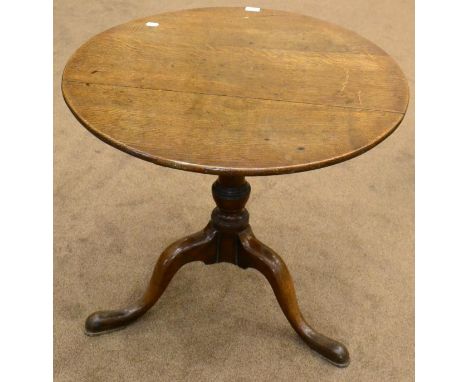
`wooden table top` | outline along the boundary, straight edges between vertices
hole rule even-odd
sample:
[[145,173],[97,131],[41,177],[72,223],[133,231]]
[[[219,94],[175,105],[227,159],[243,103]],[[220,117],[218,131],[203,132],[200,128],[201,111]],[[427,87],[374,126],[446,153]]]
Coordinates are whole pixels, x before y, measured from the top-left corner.
[[402,71],[390,56],[374,44],[353,32],[311,17],[276,10],[233,8],[202,8],[155,15],[114,27],[92,38],[77,50],[67,63],[62,77],[62,90],[67,105],[82,124],[100,139],[128,153],[157,164],[184,170],[213,174],[262,175],[289,173],[319,168],[349,159],[373,147],[394,131],[404,117],[409,97],[408,86]]

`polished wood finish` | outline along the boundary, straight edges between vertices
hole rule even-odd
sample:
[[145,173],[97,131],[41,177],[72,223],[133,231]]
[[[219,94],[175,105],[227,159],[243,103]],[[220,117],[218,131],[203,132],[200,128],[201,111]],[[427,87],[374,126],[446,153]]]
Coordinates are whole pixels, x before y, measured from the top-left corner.
[[283,312],[291,325],[308,346],[336,366],[343,367],[349,365],[349,353],[344,345],[317,332],[304,320],[299,308],[291,276],[281,257],[255,237],[249,224],[249,214],[245,208],[250,192],[250,186],[244,177],[220,177],[213,185],[213,196],[217,206],[213,211],[211,220],[204,230],[182,239],[169,246],[161,255],[155,267],[150,283],[141,299],[129,307],[120,310],[96,312],[88,317],[85,326],[87,335],[96,335],[122,328],[141,316],[156,303],[177,271],[186,264],[195,261],[201,261],[207,264],[226,262],[235,264],[242,268],[254,268],[263,274],[269,282]]
[[[303,171],[330,165],[356,156],[376,145],[393,132],[403,118],[408,102],[408,86],[403,74],[393,59],[377,46],[353,32],[311,17],[280,11],[263,9],[259,12],[246,12],[244,8],[202,8],[156,15],[117,26],[94,37],[77,50],[67,64],[63,74],[62,88],[66,103],[85,127],[104,141],[128,153],[158,164],[184,170],[223,175],[266,175]],[[158,27],[147,26],[147,22],[158,22]]]
[[78,120],[91,132],[114,147],[153,163],[178,169],[220,175],[212,187],[216,205],[206,229],[173,243],[160,255],[148,288],[140,300],[125,309],[97,312],[88,317],[85,326],[87,335],[102,334],[125,326],[141,316],[156,303],[177,271],[188,262],[201,261],[207,264],[229,262],[244,268],[255,268],[267,278],[285,315],[293,328],[310,347],[335,365],[342,367],[349,364],[349,355],[344,345],[318,333],[307,324],[299,309],[291,276],[282,259],[253,235],[245,206],[251,190],[244,176],[292,173],[323,167],[352,158],[375,146],[395,130],[402,120],[408,104],[408,86],[403,74],[396,63],[382,49],[355,33],[314,18],[281,11],[262,9],[258,12],[248,12],[243,8],[204,8],[161,14],[133,21],[110,29],[94,37],[77,50],[68,62],[63,74],[62,89],[65,101]]

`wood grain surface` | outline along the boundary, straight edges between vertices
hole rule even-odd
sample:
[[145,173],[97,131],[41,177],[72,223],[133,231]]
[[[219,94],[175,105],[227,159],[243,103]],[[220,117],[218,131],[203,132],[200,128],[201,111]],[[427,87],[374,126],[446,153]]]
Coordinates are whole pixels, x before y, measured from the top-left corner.
[[275,10],[262,9],[258,12],[249,12],[242,8],[202,8],[155,15],[114,27],[94,37],[77,50],[68,62],[63,73],[62,88],[65,101],[79,121],[94,134],[106,142],[130,154],[158,164],[184,170],[215,174],[250,175],[268,175],[303,171],[323,167],[349,159],[370,149],[389,135],[399,125],[406,111],[409,97],[406,79],[394,60],[377,46],[353,32],[311,17]]

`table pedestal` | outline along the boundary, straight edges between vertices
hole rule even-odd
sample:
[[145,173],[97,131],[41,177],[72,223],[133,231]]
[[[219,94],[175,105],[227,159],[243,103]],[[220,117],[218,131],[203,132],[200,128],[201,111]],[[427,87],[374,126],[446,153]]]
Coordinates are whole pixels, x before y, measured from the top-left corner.
[[212,191],[217,207],[213,210],[210,223],[201,231],[181,239],[168,247],[161,255],[155,267],[149,284],[142,298],[132,305],[120,310],[95,312],[87,318],[85,325],[86,335],[98,335],[124,327],[141,316],[153,306],[163,293],[176,272],[185,264],[195,261],[202,261],[206,264],[229,262],[237,265],[242,268],[254,268],[263,274],[269,281],[283,312],[291,325],[307,345],[336,366],[343,367],[349,365],[349,354],[344,345],[317,332],[308,325],[300,312],[291,276],[282,258],[255,237],[249,224],[249,214],[244,207],[250,195],[250,186],[244,177],[220,176],[213,184]]

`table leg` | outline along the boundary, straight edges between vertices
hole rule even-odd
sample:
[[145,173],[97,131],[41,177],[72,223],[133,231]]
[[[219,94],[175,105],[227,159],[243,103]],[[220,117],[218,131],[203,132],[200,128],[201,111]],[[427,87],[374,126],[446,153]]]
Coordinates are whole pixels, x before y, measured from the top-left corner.
[[172,244],[161,254],[155,267],[149,284],[142,298],[138,301],[130,306],[123,309],[116,310],[95,312],[88,317],[85,324],[85,333],[90,336],[97,335],[116,330],[124,327],[141,316],[153,306],[163,293],[176,272],[184,265],[190,262],[197,261],[212,262],[215,255],[215,251],[213,239],[217,232],[209,224],[204,230],[184,238]]
[[255,269],[262,273],[268,280],[274,292],[280,306],[284,314],[294,329],[310,348],[317,352],[327,360],[337,366],[342,367],[346,367],[350,361],[348,351],[344,345],[317,332],[305,321],[299,308],[295,292],[293,281],[286,265],[280,256],[271,249],[257,239],[253,234],[250,227],[239,234],[240,239],[242,246],[240,266],[246,268],[250,267]]
[[222,176],[213,184],[212,191],[217,206],[212,213],[211,220],[205,229],[178,241],[168,247],[161,255],[155,267],[149,286],[141,299],[129,307],[118,310],[96,312],[89,316],[85,325],[85,332],[89,335],[98,335],[124,327],[141,316],[154,305],[163,293],[176,272],[185,264],[195,261],[202,261],[206,264],[225,262],[233,263],[242,268],[254,268],[261,272],[270,283],[282,310],[291,325],[308,346],[330,362],[339,367],[346,367],[349,363],[349,353],[344,345],[317,332],[306,323],[299,309],[292,279],[285,264],[278,254],[254,237],[249,222],[249,214],[244,207],[250,195],[250,186],[243,177],[234,177]]

